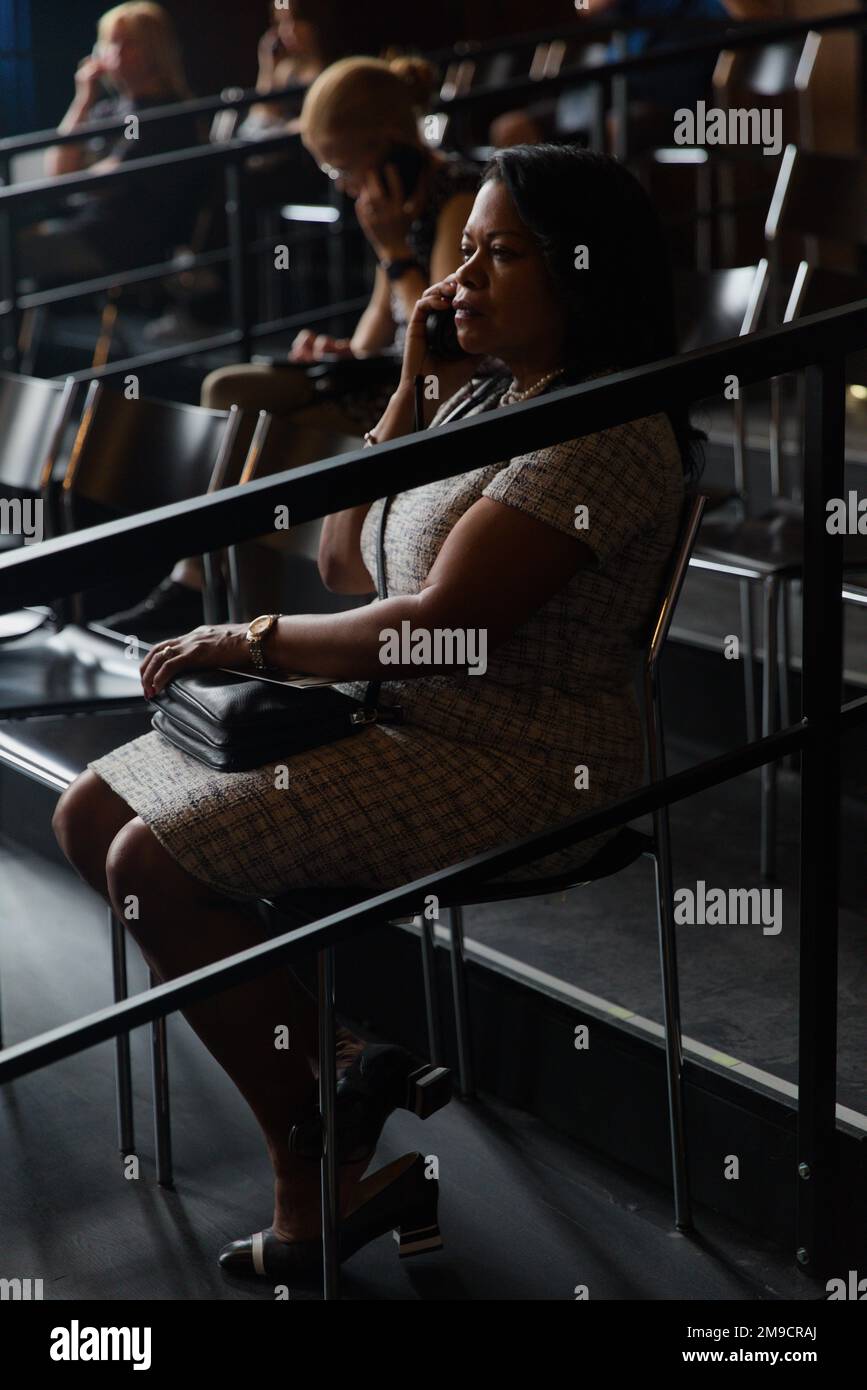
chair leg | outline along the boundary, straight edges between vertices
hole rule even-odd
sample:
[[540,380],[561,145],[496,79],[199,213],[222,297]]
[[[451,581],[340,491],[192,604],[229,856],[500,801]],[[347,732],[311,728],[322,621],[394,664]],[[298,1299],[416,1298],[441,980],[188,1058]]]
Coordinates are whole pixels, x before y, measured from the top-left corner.
[[[772,577],[764,581],[764,646],[762,724],[762,736],[766,737],[773,731],[777,715],[778,689],[777,633],[778,627],[779,581]],[[773,878],[776,868],[776,812],[777,770],[775,761],[763,765],[761,771],[761,876],[766,879]]]
[[[779,612],[778,647],[780,728],[787,728],[791,722],[790,661],[791,646],[790,631],[790,607],[792,588],[788,581],[783,580],[780,593]],[[797,756],[793,752],[782,761],[789,770],[797,769]]]
[[[115,1042],[115,1079],[118,1144],[121,1154],[125,1156],[135,1151],[134,1122],[131,1070],[130,1037],[129,1032],[117,1035]],[[125,927],[117,919],[110,907],[108,913],[111,944],[113,987],[113,998],[115,1003],[126,1000],[128,993]]]
[[432,1064],[439,1066],[443,1064],[442,1039],[440,1019],[439,994],[437,981],[433,922],[422,913],[415,918],[420,927],[423,980],[424,986],[429,1058]]
[[459,905],[449,909],[450,921],[450,963],[458,1052],[460,1093],[465,1098],[472,1098],[475,1093],[472,1060],[472,1051],[465,966],[462,909]]
[[755,676],[754,671],[754,637],[753,630],[751,581],[742,578],[739,582],[742,643],[741,648],[743,667],[747,742],[754,742],[756,738]]
[[321,1161],[321,1200],[323,1255],[323,1295],[325,1300],[339,1300],[339,1260],[338,1256],[339,1220],[336,1136],[336,1063],[334,973],[334,950],[330,947],[318,952],[319,1093],[319,1105],[323,1131],[323,1151]]
[[663,808],[656,820],[656,851],[654,862],[656,886],[658,937],[662,987],[670,1134],[674,1194],[675,1224],[678,1230],[689,1230],[692,1226],[683,1095],[683,1053],[676,952],[676,937],[673,910],[673,882],[667,808]]
[[[160,1186],[170,1189],[174,1187],[171,1133],[170,1096],[168,1070],[167,1022],[164,1016],[153,1020],[151,1027],[151,1055],[154,1131],[158,1182]],[[150,971],[150,984],[152,988],[160,982]]]

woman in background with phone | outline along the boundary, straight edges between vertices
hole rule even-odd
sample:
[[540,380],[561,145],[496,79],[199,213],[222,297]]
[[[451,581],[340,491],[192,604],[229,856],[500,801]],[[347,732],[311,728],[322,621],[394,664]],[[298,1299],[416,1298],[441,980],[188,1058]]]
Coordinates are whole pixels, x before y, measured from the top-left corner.
[[[269,9],[269,27],[259,42],[256,90],[264,96],[295,84],[307,87],[331,64],[348,55],[367,49],[371,41],[371,25],[360,25],[354,6],[348,6],[340,0],[288,0],[286,5],[270,4]],[[252,107],[236,133],[246,139],[272,133],[281,126],[297,130],[297,117],[284,103],[263,101]]]
[[[20,275],[48,283],[101,275],[114,270],[157,261],[188,237],[201,195],[200,183],[186,171],[176,179],[159,174],[142,176],[89,197],[83,209],[70,219],[56,219],[25,230],[19,238]],[[94,51],[80,63],[75,75],[76,94],[57,132],[68,135],[96,120],[133,118],[153,107],[181,101],[191,96],[172,20],[162,6],[146,0],[133,0],[110,9],[99,21]],[[128,160],[137,160],[192,146],[200,142],[198,123],[189,116],[156,124],[128,122],[127,130],[105,141],[73,143],[46,150],[45,175],[55,177],[89,168],[91,172],[109,172]]]
[[[316,161],[355,202],[356,216],[378,260],[371,300],[350,338],[339,339],[307,329],[298,334],[289,361],[302,366],[330,357],[361,357],[402,345],[403,335],[417,299],[431,281],[442,278],[458,263],[461,233],[478,180],[478,169],[458,156],[446,156],[424,144],[418,125],[432,93],[436,73],[425,60],[413,58],[382,60],[351,57],[332,65],[314,82],[306,96],[300,119],[302,140]],[[244,408],[296,415],[300,423],[316,424],[350,433],[364,432],[380,415],[385,397],[361,390],[339,401],[312,407],[314,389],[304,373],[253,365],[221,369],[206,377],[201,404],[224,410],[234,403]]]

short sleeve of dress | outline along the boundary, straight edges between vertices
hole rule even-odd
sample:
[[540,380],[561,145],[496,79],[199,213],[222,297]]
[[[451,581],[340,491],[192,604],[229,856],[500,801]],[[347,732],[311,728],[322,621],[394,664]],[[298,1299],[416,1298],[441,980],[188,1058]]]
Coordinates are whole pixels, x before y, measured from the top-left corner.
[[485,488],[482,495],[519,509],[586,544],[595,555],[598,567],[604,566],[638,534],[653,527],[671,482],[675,441],[667,418],[656,415],[514,458]]

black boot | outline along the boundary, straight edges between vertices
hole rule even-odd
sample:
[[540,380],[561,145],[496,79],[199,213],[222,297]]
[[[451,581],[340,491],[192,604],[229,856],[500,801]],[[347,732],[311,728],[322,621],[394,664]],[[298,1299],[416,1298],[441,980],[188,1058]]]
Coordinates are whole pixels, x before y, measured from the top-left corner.
[[100,624],[124,635],[131,635],[150,643],[183,634],[202,624],[204,620],[203,599],[201,591],[167,576],[147,597],[134,607],[98,620]]

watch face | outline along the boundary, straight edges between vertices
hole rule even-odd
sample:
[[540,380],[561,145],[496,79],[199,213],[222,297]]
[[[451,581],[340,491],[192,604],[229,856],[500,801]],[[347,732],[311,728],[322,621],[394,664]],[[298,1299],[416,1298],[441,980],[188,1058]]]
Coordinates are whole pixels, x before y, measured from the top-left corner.
[[260,638],[268,632],[273,624],[273,618],[269,615],[264,615],[256,618],[249,624],[249,632],[255,638]]

